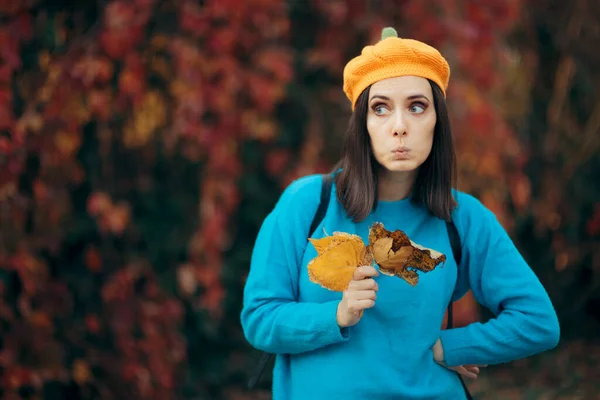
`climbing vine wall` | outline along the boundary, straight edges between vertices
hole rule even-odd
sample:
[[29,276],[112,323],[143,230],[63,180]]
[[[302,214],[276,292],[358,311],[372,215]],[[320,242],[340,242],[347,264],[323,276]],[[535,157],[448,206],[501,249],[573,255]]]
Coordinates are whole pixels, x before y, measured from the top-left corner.
[[[239,329],[241,294],[255,234],[283,188],[298,176],[326,171],[335,163],[350,107],[340,88],[344,64],[366,44],[378,40],[382,26],[394,25],[402,37],[414,37],[440,48],[453,68],[448,98],[457,140],[460,168],[460,189],[477,194],[513,234],[546,283],[562,272],[568,279],[549,287],[559,300],[568,284],[575,291],[586,283],[577,311],[584,310],[598,283],[600,212],[584,170],[598,171],[594,150],[598,120],[590,117],[598,99],[585,88],[594,78],[581,74],[596,59],[557,34],[549,39],[555,47],[540,47],[543,32],[556,32],[564,17],[574,26],[569,41],[586,34],[589,15],[569,5],[551,8],[541,2],[527,14],[522,0],[466,1],[208,0],[117,0],[97,2],[0,1],[0,312],[2,335],[3,398],[185,398],[244,398],[243,385],[255,360]],[[473,298],[467,297],[456,312],[460,324],[479,318]],[[569,118],[546,118],[547,98],[552,98],[551,109]],[[569,181],[575,197],[561,192],[559,183]],[[580,129],[587,134],[574,138],[571,130]],[[553,142],[543,142],[547,131]]]

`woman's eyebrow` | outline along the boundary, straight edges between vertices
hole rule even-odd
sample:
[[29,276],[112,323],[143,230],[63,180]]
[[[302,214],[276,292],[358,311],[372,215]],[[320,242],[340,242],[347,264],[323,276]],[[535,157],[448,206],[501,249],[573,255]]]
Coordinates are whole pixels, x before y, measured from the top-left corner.
[[[422,94],[415,94],[407,97],[406,100],[424,99],[428,101],[430,101],[430,99],[426,96]],[[371,98],[371,100],[378,98],[386,101],[390,101],[391,99],[388,97],[384,95],[373,95]]]
[[407,100],[424,99],[428,101],[430,101],[428,97],[422,94],[415,94],[410,96],[409,97],[408,95]]
[[371,100],[378,98],[386,101],[390,101],[390,98],[386,96],[382,95],[375,95],[371,97]]

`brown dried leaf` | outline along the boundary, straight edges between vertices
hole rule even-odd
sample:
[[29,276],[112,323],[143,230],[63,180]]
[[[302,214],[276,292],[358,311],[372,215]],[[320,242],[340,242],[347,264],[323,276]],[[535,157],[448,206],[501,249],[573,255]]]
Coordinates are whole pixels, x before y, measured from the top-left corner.
[[434,250],[425,248],[411,241],[407,235],[399,229],[392,232],[385,229],[382,223],[376,223],[371,226],[369,237],[369,249],[373,256],[374,261],[378,264],[381,273],[390,276],[398,276],[414,287],[418,283],[419,277],[415,270],[426,272],[432,271],[435,267],[446,260],[445,255]]
[[376,241],[373,246],[373,252],[374,258],[381,268],[393,270],[395,265],[407,263],[414,251],[413,247],[409,246],[402,246],[396,253],[392,249],[393,240],[390,238],[384,238]]

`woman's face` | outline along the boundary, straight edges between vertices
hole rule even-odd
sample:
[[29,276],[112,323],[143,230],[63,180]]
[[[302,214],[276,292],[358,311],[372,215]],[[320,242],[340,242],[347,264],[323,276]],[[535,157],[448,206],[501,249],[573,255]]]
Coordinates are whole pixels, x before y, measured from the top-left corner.
[[436,121],[436,113],[434,107],[432,90],[428,81],[424,78],[412,76],[403,76],[382,80],[372,85],[370,89],[367,118],[367,127],[374,156],[380,165],[390,172],[415,172],[423,163],[431,152]]

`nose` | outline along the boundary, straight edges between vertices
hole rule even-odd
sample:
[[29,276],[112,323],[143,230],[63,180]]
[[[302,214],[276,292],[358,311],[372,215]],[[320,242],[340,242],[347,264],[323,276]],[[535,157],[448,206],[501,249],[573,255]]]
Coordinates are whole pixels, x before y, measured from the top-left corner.
[[405,119],[401,112],[396,112],[395,115],[393,129],[393,135],[396,136],[405,136],[407,133],[407,128]]

